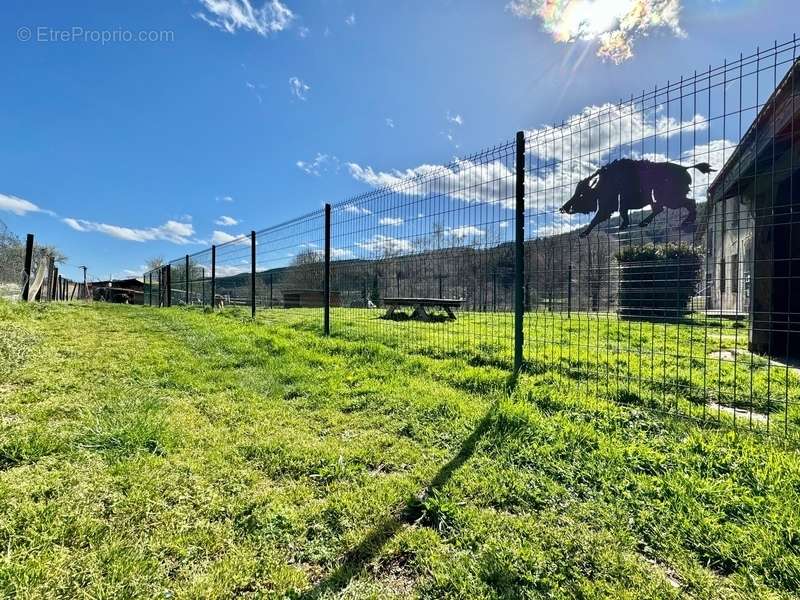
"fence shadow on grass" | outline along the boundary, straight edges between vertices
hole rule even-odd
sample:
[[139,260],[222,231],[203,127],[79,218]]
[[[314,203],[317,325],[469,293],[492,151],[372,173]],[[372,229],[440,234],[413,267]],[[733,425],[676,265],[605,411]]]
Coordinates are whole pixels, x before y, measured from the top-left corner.
[[497,408],[496,403],[487,412],[470,435],[462,444],[457,454],[437,472],[426,487],[418,494],[408,499],[389,516],[373,529],[371,533],[342,557],[340,566],[332,573],[311,589],[301,594],[299,598],[303,600],[310,600],[318,598],[328,593],[336,593],[345,588],[351,581],[364,572],[366,568],[380,553],[385,546],[400,530],[405,525],[420,522],[425,516],[424,501],[441,490],[453,476],[474,453],[478,442],[488,430]]

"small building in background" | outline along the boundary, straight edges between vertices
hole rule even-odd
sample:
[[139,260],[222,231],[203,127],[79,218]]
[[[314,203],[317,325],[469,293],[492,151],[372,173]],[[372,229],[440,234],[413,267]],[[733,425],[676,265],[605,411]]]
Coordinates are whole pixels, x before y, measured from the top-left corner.
[[143,304],[144,296],[144,282],[135,278],[125,279],[98,281],[92,282],[90,289],[94,301],[102,301],[115,303],[132,304]]
[[751,351],[781,359],[800,359],[800,60],[797,59],[771,95],[710,187],[708,193],[706,277],[706,307],[712,314],[750,317],[749,347]]

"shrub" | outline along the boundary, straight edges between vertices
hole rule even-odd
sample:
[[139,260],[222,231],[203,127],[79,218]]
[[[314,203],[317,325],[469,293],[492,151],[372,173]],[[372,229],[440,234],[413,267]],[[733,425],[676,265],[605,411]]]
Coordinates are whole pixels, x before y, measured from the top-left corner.
[[615,256],[617,261],[624,264],[636,262],[646,262],[664,260],[686,259],[691,261],[695,260],[699,261],[702,256],[701,250],[697,247],[687,243],[668,243],[666,244],[649,244],[642,246],[633,246],[622,249]]
[[684,243],[670,243],[658,245],[652,244],[642,246],[625,248],[615,255],[620,266],[619,293],[619,314],[626,318],[658,318],[659,320],[680,318],[688,312],[689,303],[695,292],[700,275],[702,253],[697,247]]

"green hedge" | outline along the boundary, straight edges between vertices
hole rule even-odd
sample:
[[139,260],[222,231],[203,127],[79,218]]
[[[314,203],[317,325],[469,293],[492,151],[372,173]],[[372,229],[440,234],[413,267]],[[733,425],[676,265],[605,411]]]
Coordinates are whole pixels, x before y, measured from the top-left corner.
[[676,259],[699,260],[702,256],[701,250],[697,247],[687,243],[669,243],[665,244],[649,244],[642,246],[634,246],[622,249],[614,256],[619,263],[624,264],[635,262],[646,262],[670,259]]
[[620,266],[619,289],[618,293],[619,313],[623,318],[655,318],[661,320],[672,320],[682,318],[688,311],[689,303],[696,290],[700,275],[702,252],[690,244],[668,244],[624,248],[615,255]]

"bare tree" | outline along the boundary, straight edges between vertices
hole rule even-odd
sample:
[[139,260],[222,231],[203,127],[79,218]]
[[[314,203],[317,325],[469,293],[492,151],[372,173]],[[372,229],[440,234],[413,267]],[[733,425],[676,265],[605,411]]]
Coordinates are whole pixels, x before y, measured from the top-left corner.
[[159,268],[164,265],[164,260],[163,256],[156,256],[146,260],[145,264],[149,272],[150,271],[155,270]]
[[306,248],[299,252],[292,261],[291,267],[286,279],[289,285],[299,289],[312,290],[317,290],[322,289],[323,267],[322,263],[323,259],[322,253],[318,250],[311,248]]

